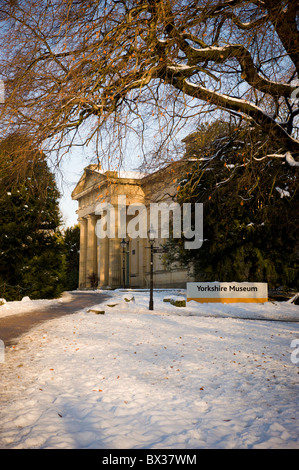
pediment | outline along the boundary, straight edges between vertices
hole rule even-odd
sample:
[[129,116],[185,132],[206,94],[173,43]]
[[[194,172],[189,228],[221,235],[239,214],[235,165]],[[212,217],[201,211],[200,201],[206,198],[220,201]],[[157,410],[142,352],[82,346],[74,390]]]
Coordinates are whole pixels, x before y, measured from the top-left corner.
[[71,195],[73,199],[77,199],[80,194],[87,192],[90,190],[101,181],[103,177],[100,170],[99,170],[97,165],[90,165],[84,169],[84,172],[76,186],[73,191]]

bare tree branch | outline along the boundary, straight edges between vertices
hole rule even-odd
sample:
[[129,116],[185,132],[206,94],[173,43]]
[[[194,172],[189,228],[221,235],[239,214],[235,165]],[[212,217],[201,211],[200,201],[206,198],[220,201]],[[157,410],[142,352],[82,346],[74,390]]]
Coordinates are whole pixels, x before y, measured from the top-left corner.
[[119,0],[86,2],[82,0],[2,0],[0,7],[0,79],[5,81],[5,103],[0,104],[0,130],[2,137],[17,132],[25,133],[46,151],[55,149],[64,153],[68,145],[75,145],[79,134],[85,143],[101,143],[96,151],[98,159],[113,153],[101,147],[104,142],[113,142],[114,151],[119,138],[120,148],[126,137],[125,131],[139,135],[143,154],[147,152],[147,143],[150,138],[152,152],[159,151],[162,160],[162,149],[171,150],[175,144],[176,135],[182,133],[185,125],[195,129],[201,117],[219,109],[250,121],[252,128],[267,132],[277,147],[277,154],[287,155],[288,151],[296,162],[299,157],[298,129],[299,121],[298,102],[292,98],[297,92],[299,44],[297,1],[291,0],[238,1],[198,0],[189,3],[182,0]]

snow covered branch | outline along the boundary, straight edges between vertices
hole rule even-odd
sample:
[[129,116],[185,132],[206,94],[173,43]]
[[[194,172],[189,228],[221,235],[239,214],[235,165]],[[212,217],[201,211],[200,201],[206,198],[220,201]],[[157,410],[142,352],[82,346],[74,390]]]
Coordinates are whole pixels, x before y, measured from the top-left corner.
[[243,45],[239,44],[229,45],[220,47],[212,46],[214,47],[197,48],[190,46],[188,53],[188,65],[193,66],[199,62],[212,61],[216,63],[221,63],[227,60],[230,60],[234,58],[238,61],[241,67],[241,77],[257,89],[272,96],[280,97],[281,96],[290,97],[293,92],[295,92],[298,86],[290,85],[286,83],[280,83],[268,80],[260,75],[257,71],[250,53]]
[[184,72],[181,68],[173,69],[169,69],[172,73],[168,80],[171,84],[190,96],[192,96],[215,105],[223,109],[226,109],[242,113],[245,118],[250,120],[252,119],[265,130],[268,129],[268,131],[274,132],[281,142],[297,153],[299,149],[299,141],[290,136],[279,123],[263,112],[261,108],[248,101],[227,95],[208,89],[201,85],[193,83],[189,80],[185,79]]
[[290,152],[287,152],[285,155],[286,161],[289,165],[294,167],[297,166],[297,167],[299,166],[299,162],[297,161],[295,161]]
[[276,158],[285,159],[288,164],[293,167],[295,167],[299,166],[299,162],[294,159],[290,152],[286,152],[285,154],[270,154],[266,155],[263,157],[259,158],[253,157],[255,161],[261,161],[268,158]]

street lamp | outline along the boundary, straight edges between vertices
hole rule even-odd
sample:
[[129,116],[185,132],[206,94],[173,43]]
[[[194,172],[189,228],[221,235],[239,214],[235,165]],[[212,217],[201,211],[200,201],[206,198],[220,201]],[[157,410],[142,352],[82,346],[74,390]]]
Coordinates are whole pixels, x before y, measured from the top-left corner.
[[148,232],[148,237],[150,245],[151,252],[150,253],[150,295],[149,306],[149,310],[153,310],[153,263],[154,244],[155,242],[154,238],[155,236],[155,231],[152,226],[151,227]]
[[123,273],[123,288],[125,288],[125,257],[126,249],[128,242],[123,238],[120,244],[122,248],[123,258],[123,269],[122,267]]

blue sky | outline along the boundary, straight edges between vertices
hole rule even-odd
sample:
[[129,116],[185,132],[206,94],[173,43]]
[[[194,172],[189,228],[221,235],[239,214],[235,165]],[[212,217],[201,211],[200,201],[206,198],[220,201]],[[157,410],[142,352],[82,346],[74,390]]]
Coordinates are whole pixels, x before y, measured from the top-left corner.
[[[71,194],[83,173],[85,167],[95,162],[92,153],[88,148],[82,146],[80,147],[73,147],[63,158],[58,170],[52,170],[54,171],[58,188],[61,194],[60,207],[62,214],[64,226],[69,227],[78,223],[76,211],[78,208],[78,202],[71,199]],[[134,150],[131,148],[128,152],[130,156],[126,155],[126,169],[133,170],[141,163],[136,159]]]
[[83,173],[84,168],[91,163],[86,155],[86,153],[83,149],[83,147],[73,149],[63,157],[62,162],[59,166],[59,169],[54,171],[58,188],[61,194],[60,205],[63,220],[63,224],[66,228],[72,226],[78,223],[76,211],[78,208],[78,202],[71,199],[71,194]]

